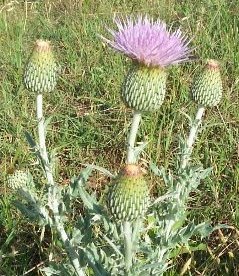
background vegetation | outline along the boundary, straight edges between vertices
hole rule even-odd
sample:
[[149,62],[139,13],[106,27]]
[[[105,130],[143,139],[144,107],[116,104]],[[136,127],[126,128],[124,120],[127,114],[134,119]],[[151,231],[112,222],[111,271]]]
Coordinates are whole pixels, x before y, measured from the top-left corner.
[[[159,112],[144,115],[139,141],[146,140],[150,143],[142,156],[141,163],[147,169],[150,159],[173,170],[174,157],[177,151],[179,134],[187,134],[189,123],[185,113],[193,116],[197,107],[190,101],[189,92],[190,83],[194,74],[198,71],[202,60],[209,58],[217,59],[221,62],[224,87],[223,101],[218,108],[207,110],[202,131],[193,155],[194,161],[213,168],[211,176],[201,185],[200,189],[189,204],[190,218],[197,221],[210,220],[231,225],[232,229],[222,232],[216,232],[206,241],[207,251],[183,254],[177,258],[168,275],[179,275],[180,271],[189,258],[193,258],[188,275],[239,275],[239,242],[237,228],[239,224],[238,194],[239,176],[239,114],[238,110],[239,68],[239,53],[238,49],[239,33],[239,7],[236,0],[210,0],[194,1],[160,0],[156,1],[136,0],[109,0],[9,1],[2,0],[0,8],[0,192],[0,275],[38,275],[38,268],[52,258],[52,251],[62,259],[61,247],[53,233],[46,231],[44,240],[40,242],[40,229],[29,223],[11,206],[13,195],[7,188],[4,180],[10,167],[28,167],[35,174],[42,175],[35,167],[35,161],[23,136],[24,130],[36,134],[35,105],[35,97],[24,88],[22,78],[25,63],[35,40],[41,38],[51,40],[57,54],[61,73],[57,88],[54,92],[45,96],[45,112],[51,120],[48,126],[47,141],[49,148],[57,152],[57,177],[60,185],[67,185],[72,176],[79,173],[84,163],[95,163],[116,173],[125,160],[125,142],[131,115],[131,111],[127,109],[121,101],[119,91],[123,77],[129,65],[126,58],[108,48],[99,38],[99,34],[107,35],[105,26],[112,26],[114,15],[148,14],[153,17],[162,19],[174,27],[180,26],[192,39],[191,46],[195,47],[194,60],[182,66],[170,69],[167,98]],[[101,196],[108,179],[100,173],[95,173],[91,179],[90,188]],[[164,189],[163,182],[152,176],[152,195],[161,193]]]

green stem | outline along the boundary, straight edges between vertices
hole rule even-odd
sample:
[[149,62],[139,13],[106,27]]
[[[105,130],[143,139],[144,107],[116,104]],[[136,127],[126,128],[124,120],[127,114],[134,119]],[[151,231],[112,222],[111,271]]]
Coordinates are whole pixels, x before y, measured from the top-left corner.
[[190,130],[189,136],[186,142],[186,148],[182,156],[181,164],[181,168],[184,169],[185,169],[187,165],[191,155],[194,142],[195,142],[198,133],[198,129],[202,121],[202,117],[204,113],[206,107],[200,106],[196,114],[195,120],[194,121]]
[[136,137],[139,126],[139,125],[141,118],[141,112],[139,111],[134,111],[133,117],[132,120],[131,128],[128,139],[127,156],[126,164],[132,164],[136,163],[135,152],[135,147],[134,149]]
[[129,271],[132,265],[133,252],[132,243],[132,226],[131,222],[127,221],[126,221],[124,222],[123,223],[124,238],[125,252],[125,264],[127,273]]

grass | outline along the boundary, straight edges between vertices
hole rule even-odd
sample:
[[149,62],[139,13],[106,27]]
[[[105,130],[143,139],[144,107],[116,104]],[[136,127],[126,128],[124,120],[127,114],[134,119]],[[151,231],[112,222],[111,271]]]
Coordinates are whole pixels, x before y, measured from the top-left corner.
[[[235,228],[221,233],[216,232],[207,242],[208,248],[207,252],[186,254],[174,261],[176,265],[169,271],[167,275],[178,275],[185,262],[192,256],[192,261],[188,275],[238,275],[239,271],[238,256],[238,234],[235,230],[239,225],[238,189],[239,179],[239,133],[238,96],[239,84],[238,15],[239,9],[236,1],[217,0],[207,1],[183,1],[169,0],[155,1],[137,0],[127,1],[110,0],[88,1],[67,0],[63,1],[4,1],[0,7],[0,111],[0,254],[0,275],[38,275],[37,265],[47,261],[51,251],[60,252],[59,246],[50,235],[41,244],[39,240],[40,230],[25,221],[11,205],[12,195],[5,185],[4,180],[8,169],[13,166],[28,167],[34,172],[34,159],[23,136],[25,129],[36,135],[36,128],[34,94],[27,92],[22,83],[22,76],[25,63],[35,40],[41,38],[52,40],[61,66],[61,77],[55,92],[45,96],[45,112],[50,119],[47,135],[48,146],[57,152],[59,182],[65,185],[74,174],[78,174],[83,163],[94,163],[116,173],[125,160],[125,141],[132,112],[125,108],[119,96],[120,85],[128,67],[128,61],[122,56],[114,52],[101,42],[98,34],[106,34],[105,25],[111,25],[114,14],[124,15],[146,13],[176,26],[180,26],[193,39],[191,44],[195,49],[194,53],[196,58],[202,60],[209,58],[217,59],[221,62],[224,87],[223,100],[218,109],[207,110],[204,120],[204,127],[196,144],[193,156],[195,163],[201,162],[204,166],[214,168],[211,176],[200,186],[200,190],[190,204],[190,217],[197,221],[210,220],[216,222],[227,223]],[[160,111],[155,114],[145,114],[138,140],[147,140],[149,144],[142,157],[141,164],[147,168],[150,159],[172,169],[178,143],[178,135],[188,131],[188,122],[183,113],[193,115],[197,107],[189,100],[189,88],[192,77],[200,68],[200,62],[191,62],[179,67],[170,69],[167,98]],[[100,194],[107,182],[106,178],[97,172],[89,183]],[[162,180],[151,177],[156,191],[160,192],[164,189]]]

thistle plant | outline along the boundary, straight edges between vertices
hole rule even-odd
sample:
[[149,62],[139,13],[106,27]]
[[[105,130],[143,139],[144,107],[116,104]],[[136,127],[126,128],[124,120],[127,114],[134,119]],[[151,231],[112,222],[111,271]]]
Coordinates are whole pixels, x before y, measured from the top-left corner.
[[[141,118],[142,112],[158,111],[164,100],[166,92],[166,82],[167,76],[166,67],[175,64],[188,60],[191,51],[188,46],[189,40],[183,35],[179,29],[173,32],[169,32],[165,23],[158,20],[155,22],[147,17],[140,17],[135,20],[128,18],[124,21],[119,19],[115,19],[118,31],[109,31],[113,36],[112,41],[104,38],[103,39],[113,48],[129,57],[132,61],[132,66],[125,78],[121,91],[122,97],[126,105],[134,110],[131,129],[128,139],[127,159],[126,163],[133,164],[137,162],[137,155],[134,146],[139,125]],[[126,189],[121,182],[117,183],[114,188],[119,194],[125,193],[126,195],[122,198],[127,198],[127,202],[122,205],[132,204],[131,203],[141,187],[129,179],[131,182],[130,188]],[[132,226],[128,220],[124,221],[125,231],[128,235],[133,231],[129,230]],[[109,201],[117,201],[111,204],[113,205],[119,204],[118,197],[112,199],[111,192]],[[125,244],[126,248],[132,246]],[[129,256],[125,258],[132,258],[132,254]],[[131,264],[131,259],[127,262]],[[147,193],[144,195],[147,197]]]
[[36,40],[35,46],[26,66],[24,76],[24,81],[27,88],[31,91],[36,93],[36,105],[38,125],[38,135],[39,145],[37,146],[29,134],[27,134],[28,140],[35,150],[38,157],[41,163],[47,179],[47,203],[43,197],[42,202],[43,207],[39,201],[38,204],[43,208],[46,204],[52,214],[45,210],[45,222],[49,223],[51,226],[56,228],[59,234],[71,261],[76,271],[77,275],[84,275],[83,271],[81,270],[77,254],[71,245],[63,224],[59,208],[61,204],[61,190],[54,180],[51,161],[48,156],[45,139],[45,128],[43,112],[43,93],[49,93],[53,91],[56,85],[57,73],[57,66],[51,46],[48,41],[40,40]]
[[196,138],[199,125],[201,124],[202,118],[206,107],[212,107],[218,105],[222,97],[222,82],[220,74],[219,65],[217,61],[210,59],[212,60],[207,60],[206,64],[202,72],[196,76],[193,82],[191,89],[191,95],[193,100],[199,105],[197,113],[190,132],[189,136],[187,140],[187,145],[182,156],[182,160],[181,165],[184,170],[186,166],[192,150],[193,144]]
[[[205,237],[218,228],[227,227],[222,225],[213,226],[204,222],[198,225],[192,221],[187,223],[187,203],[190,198],[191,192],[196,192],[201,180],[208,176],[211,169],[204,169],[191,163],[190,158],[202,117],[205,108],[219,103],[222,93],[221,79],[217,62],[210,60],[203,71],[195,80],[191,90],[193,98],[199,105],[199,110],[192,125],[187,139],[181,139],[180,151],[176,161],[174,173],[158,166],[152,161],[150,167],[152,172],[163,180],[167,189],[165,194],[156,198],[150,197],[150,180],[138,164],[139,156],[145,145],[138,147],[134,147],[141,118],[142,112],[152,112],[160,108],[164,100],[166,89],[166,67],[189,60],[191,51],[188,39],[179,29],[173,32],[168,31],[165,23],[140,16],[136,19],[116,20],[118,31],[109,31],[114,36],[112,40],[104,39],[110,46],[128,56],[132,61],[132,65],[122,85],[121,95],[126,105],[132,109],[134,113],[127,143],[127,152],[126,163],[116,176],[105,169],[93,165],[89,165],[77,175],[73,177],[69,186],[61,186],[57,184],[57,177],[53,171],[54,159],[49,157],[45,141],[46,135],[43,113],[43,93],[53,93],[56,83],[57,73],[57,67],[50,43],[46,41],[37,41],[25,69],[24,80],[27,88],[36,94],[38,133],[38,144],[27,132],[26,137],[40,163],[46,178],[46,185],[40,185],[29,171],[16,171],[8,175],[7,182],[9,186],[17,191],[17,198],[14,202],[15,206],[32,221],[39,224],[43,229],[47,225],[57,232],[68,257],[62,263],[50,262],[48,267],[41,269],[46,275],[106,275],[125,275],[129,276],[138,275],[161,275],[168,269],[170,260],[176,249],[184,246],[189,248],[190,238],[196,234]],[[87,184],[88,178],[94,169],[98,169],[112,178],[105,192],[104,200],[98,201],[96,197],[90,193]],[[75,200],[80,200],[84,208],[84,212],[72,223],[71,216]]]
[[45,135],[44,121],[43,112],[43,93],[49,92],[53,91],[56,85],[56,75],[57,67],[51,47],[49,41],[37,40],[34,47],[33,51],[30,57],[25,69],[24,80],[27,89],[37,94],[36,100],[36,104],[38,125],[39,149],[41,158],[45,165],[47,178],[50,185],[53,185],[54,181],[53,179],[49,161],[46,148]]

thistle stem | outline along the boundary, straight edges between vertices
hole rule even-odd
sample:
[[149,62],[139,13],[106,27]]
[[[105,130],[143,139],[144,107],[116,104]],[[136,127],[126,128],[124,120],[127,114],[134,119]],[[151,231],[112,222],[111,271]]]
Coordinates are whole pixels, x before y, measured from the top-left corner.
[[50,163],[48,157],[45,140],[45,130],[43,112],[43,98],[42,94],[37,94],[37,109],[38,131],[39,147],[40,155],[42,160],[46,175],[49,187],[48,190],[48,207],[52,210],[53,214],[53,220],[52,224],[56,227],[57,231],[60,236],[65,248],[69,258],[76,271],[76,275],[81,276],[86,276],[80,265],[77,252],[75,251],[70,242],[68,236],[66,232],[58,210],[59,204],[58,200],[59,196],[57,194],[58,191],[54,181],[51,164]]
[[132,236],[133,250],[135,250],[136,251],[138,244],[140,230],[142,226],[142,220],[143,219],[139,218],[132,224]]
[[132,226],[131,222],[127,221],[124,221],[123,224],[124,239],[125,251],[125,261],[126,271],[129,271],[132,265],[132,260],[133,256],[132,251],[133,251],[132,244]]
[[41,157],[44,164],[44,167],[46,175],[48,181],[48,185],[52,186],[54,185],[54,181],[51,167],[48,157],[46,148],[45,135],[45,130],[43,112],[43,98],[42,94],[38,94],[37,97],[37,112],[38,128],[39,148]]
[[184,169],[185,169],[188,163],[190,156],[192,152],[193,145],[196,139],[198,133],[198,129],[201,123],[203,114],[204,114],[205,108],[206,107],[200,106],[196,114],[196,116],[191,128],[190,131],[188,138],[186,142],[186,148],[183,154],[181,162],[181,168]]
[[72,246],[66,233],[63,225],[61,221],[59,216],[58,215],[56,219],[55,217],[55,223],[58,233],[60,236],[66,250],[68,256],[71,262],[75,269],[76,275],[79,276],[85,276],[85,274],[81,267],[78,259],[78,255]]
[[[136,162],[135,149],[135,142],[140,122],[141,118],[142,115],[140,111],[134,111],[131,127],[127,143],[127,155],[126,164],[135,164]],[[126,271],[129,271],[132,265],[133,253],[133,246],[132,223],[128,221],[124,221],[126,222],[123,222],[124,242],[125,256],[125,261]]]
[[134,111],[133,117],[132,120],[131,128],[128,139],[127,157],[126,163],[129,164],[134,164],[136,161],[134,147],[137,133],[139,126],[140,121],[141,119],[141,115],[142,115],[140,111]]

